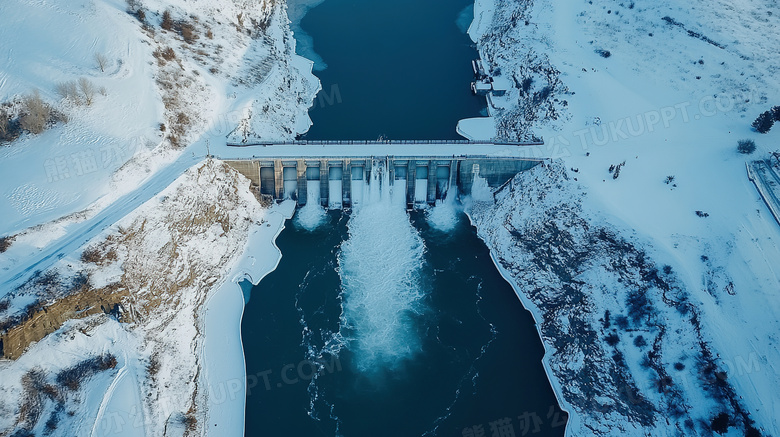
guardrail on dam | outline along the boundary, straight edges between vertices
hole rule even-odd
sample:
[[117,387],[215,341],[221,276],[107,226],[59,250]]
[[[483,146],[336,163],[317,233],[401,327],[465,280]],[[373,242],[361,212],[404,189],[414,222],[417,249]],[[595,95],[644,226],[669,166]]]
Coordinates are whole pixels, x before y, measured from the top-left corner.
[[371,180],[371,173],[374,163],[382,163],[389,171],[390,185],[401,183],[405,184],[407,208],[425,204],[435,204],[436,200],[445,198],[450,187],[456,186],[460,194],[470,194],[476,177],[483,178],[489,187],[499,187],[520,172],[527,170],[540,163],[544,159],[507,156],[453,155],[449,156],[436,155],[381,156],[338,155],[328,156],[323,153],[310,156],[259,156],[241,159],[224,159],[225,162],[248,178],[265,195],[271,196],[275,199],[293,199],[302,207],[308,200],[307,190],[311,183],[319,182],[319,204],[328,207],[349,207],[353,205],[353,181],[367,186]]

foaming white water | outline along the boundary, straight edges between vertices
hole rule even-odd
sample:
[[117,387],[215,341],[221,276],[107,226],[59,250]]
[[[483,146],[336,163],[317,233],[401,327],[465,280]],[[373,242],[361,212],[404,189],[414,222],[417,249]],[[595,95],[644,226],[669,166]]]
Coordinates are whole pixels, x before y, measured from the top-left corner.
[[329,208],[338,209],[342,208],[342,179],[336,180],[329,180],[329,200],[328,202]]
[[351,180],[351,201],[353,207],[359,207],[363,202],[363,193],[367,190],[367,186],[366,182],[362,179],[358,180]]
[[477,174],[474,174],[473,184],[472,185],[471,198],[476,201],[493,201],[493,189],[490,188],[486,179],[482,177]]
[[284,192],[284,198],[287,199],[292,199],[297,189],[297,181],[287,181],[287,180],[283,182]]
[[314,181],[307,181],[307,199],[306,204],[297,211],[295,219],[299,225],[308,230],[311,231],[315,229],[323,223],[325,218],[325,210],[320,204],[320,183],[319,179]]
[[428,183],[428,179],[415,179],[415,203],[425,205],[427,201],[428,193],[428,189],[427,185]]
[[348,223],[349,237],[342,245],[339,257],[339,271],[342,283],[342,300],[343,310],[340,323],[340,330],[354,356],[358,370],[369,373],[381,369],[391,369],[420,350],[420,342],[414,326],[414,316],[422,312],[424,294],[419,276],[423,261],[424,247],[423,240],[412,225],[405,211],[405,183],[397,180],[392,188],[383,163],[373,165],[371,180],[361,206],[355,207]]
[[435,206],[427,211],[427,218],[430,224],[439,231],[448,232],[454,229],[458,221],[458,214],[460,207],[457,201],[457,187],[453,186],[448,188],[447,193],[444,200],[437,201]]

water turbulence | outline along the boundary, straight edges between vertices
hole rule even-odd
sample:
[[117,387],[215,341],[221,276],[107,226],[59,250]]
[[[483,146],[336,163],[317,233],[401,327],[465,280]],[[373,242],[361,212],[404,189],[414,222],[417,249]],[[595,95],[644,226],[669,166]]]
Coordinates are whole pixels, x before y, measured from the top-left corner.
[[324,208],[320,205],[321,191],[320,180],[307,180],[307,197],[305,205],[298,210],[296,214],[296,220],[298,224],[306,230],[312,231],[324,222],[326,215]]
[[486,179],[482,177],[477,173],[475,173],[474,176],[471,195],[470,193],[470,198],[475,201],[480,201],[493,202],[493,190],[490,188]]
[[461,213],[457,199],[457,187],[450,187],[447,191],[445,199],[437,201],[437,203],[434,207],[427,211],[427,219],[434,228],[442,232],[448,232],[453,230],[458,223],[458,214]]
[[[489,253],[455,200],[458,193],[443,183],[436,190],[448,198],[430,210],[407,212],[407,178],[416,175],[405,171],[406,165],[388,169],[387,160],[380,160],[341,180],[352,185],[352,211],[324,210],[319,181],[309,180],[306,206],[276,240],[283,255],[278,267],[253,288],[242,323],[247,373],[246,435],[282,435],[359,437],[432,436],[475,435],[480,427],[486,432],[494,420],[534,413],[546,420],[538,435],[560,437],[563,433],[562,422],[551,420],[561,414],[540,362],[544,351],[529,314],[525,312],[510,285],[496,271]],[[311,230],[301,226],[308,214],[319,219]],[[311,177],[325,173],[313,167]]]
[[393,369],[420,351],[420,340],[416,330],[416,320],[424,311],[423,300],[425,296],[420,275],[424,259],[424,243],[417,230],[412,226],[404,207],[405,184],[392,185],[386,163],[379,161],[372,166],[370,180],[362,204],[354,209],[348,223],[349,237],[342,246],[338,259],[340,276],[342,283],[342,313],[340,319],[340,331],[354,357],[355,368],[362,373]]

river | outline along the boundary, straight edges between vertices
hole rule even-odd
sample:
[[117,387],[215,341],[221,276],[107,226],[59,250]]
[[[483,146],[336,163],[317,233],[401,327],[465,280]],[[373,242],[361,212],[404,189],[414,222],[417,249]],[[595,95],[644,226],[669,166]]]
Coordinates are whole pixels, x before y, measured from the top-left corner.
[[[246,413],[246,436],[458,436],[563,435],[565,420],[542,367],[543,348],[531,316],[493,265],[489,252],[456,202],[408,214],[380,164],[376,166],[366,202],[350,211],[322,210],[312,204],[298,213],[276,240],[283,256],[278,268],[252,289],[242,324],[248,379]],[[293,24],[301,55],[317,59],[315,73],[323,82],[323,91],[310,112],[314,124],[306,139],[454,139],[457,120],[484,113],[484,99],[470,95],[471,61],[477,54],[465,32],[470,16],[469,2],[440,0],[381,2],[326,0]],[[292,19],[302,10],[290,5]]]

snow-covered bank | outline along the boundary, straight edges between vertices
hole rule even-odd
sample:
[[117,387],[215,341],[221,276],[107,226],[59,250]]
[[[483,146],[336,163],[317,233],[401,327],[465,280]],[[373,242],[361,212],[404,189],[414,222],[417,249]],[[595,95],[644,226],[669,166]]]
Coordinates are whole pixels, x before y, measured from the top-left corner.
[[[307,111],[320,84],[311,73],[311,62],[296,55],[284,2],[219,0],[215,1],[150,0],[127,2],[121,0],[75,1],[56,6],[28,0],[14,0],[0,5],[0,52],[14,61],[0,69],[0,104],[38,88],[43,98],[64,111],[71,121],[55,125],[40,135],[23,134],[16,141],[0,146],[0,173],[11,182],[0,193],[0,237],[16,236],[0,261],[0,274],[35,262],[40,253],[61,243],[85,224],[91,227],[99,213],[187,156],[194,158],[181,172],[209,150],[218,156],[227,136],[291,139],[311,126]],[[73,106],[57,94],[58,83],[83,76],[105,89],[105,96],[98,95],[91,106]],[[23,36],[31,19],[58,24],[38,28],[33,41]],[[104,72],[100,70],[93,59],[97,52],[110,60]],[[163,11],[169,11],[175,26],[167,31],[162,24]],[[186,40],[178,26],[193,26],[195,39]],[[39,59],[50,59],[44,69]]]
[[240,256],[230,274],[224,278],[227,279],[204,305],[205,325],[202,357],[204,368],[202,379],[207,395],[207,414],[206,429],[209,435],[222,436],[244,435],[246,390],[246,373],[243,347],[241,335],[241,324],[245,301],[238,282],[248,280],[254,284],[259,283],[263,277],[274,270],[280,261],[282,255],[275,243],[276,238],[283,229],[285,221],[293,216],[295,205],[293,201],[287,201],[282,204],[272,206],[264,217],[260,225],[253,228],[247,240],[245,252]]
[[[624,435],[705,434],[716,427],[718,417],[724,413],[733,435],[745,435],[758,429],[767,436],[777,433],[776,411],[764,411],[776,394],[754,392],[755,387],[776,386],[778,377],[770,370],[772,361],[763,347],[745,355],[722,347],[723,339],[714,342],[712,327],[726,325],[741,334],[732,339],[747,337],[755,316],[730,307],[728,315],[715,315],[708,302],[716,297],[723,306],[756,298],[751,289],[707,290],[688,286],[683,279],[686,273],[666,250],[654,247],[645,237],[627,236],[626,229],[590,206],[581,185],[568,176],[560,161],[524,172],[495,194],[496,202],[474,202],[469,211],[480,235],[491,249],[497,265],[536,319],[546,349],[545,364],[560,400],[571,416],[566,435],[613,435],[618,430]],[[666,260],[669,264],[656,264],[655,258]],[[774,320],[772,331],[780,328]]]
[[[182,433],[206,429],[209,406],[216,405],[215,419],[226,427],[243,425],[242,418],[221,413],[225,396],[214,389],[235,390],[243,385],[243,377],[231,382],[230,377],[243,370],[239,338],[235,329],[241,314],[231,310],[230,302],[221,305],[219,298],[209,315],[205,314],[206,301],[218,287],[238,287],[225,279],[243,272],[258,276],[273,269],[280,255],[272,243],[292,209],[290,203],[270,209],[262,207],[249,188],[249,181],[223,163],[211,159],[192,168],[162,192],[90,242],[84,250],[60,261],[28,286],[12,291],[3,302],[2,322],[8,331],[3,336],[4,352],[22,356],[1,366],[3,392],[19,394],[3,398],[0,430],[40,430],[47,426],[39,413],[31,419],[22,404],[25,375],[38,368],[44,373],[43,385],[49,382],[45,375],[56,374],[75,361],[71,359],[52,364],[48,357],[50,347],[81,356],[95,350],[109,351],[119,359],[114,382],[106,383],[110,393],[98,400],[83,403],[80,396],[60,402],[56,396],[38,402],[44,408],[73,411],[60,429],[67,434],[74,426],[66,422],[76,420],[104,435],[118,426],[125,435],[163,435],[163,429],[182,427]],[[134,340],[117,342],[87,332],[112,325]],[[235,318],[210,324],[216,338],[204,347],[204,331],[208,318],[224,313]],[[89,346],[64,340],[74,329],[95,337]],[[224,340],[226,356],[210,355],[209,347]],[[137,387],[140,391],[134,404],[132,392]],[[98,314],[83,319],[96,306]],[[22,355],[24,342],[34,340]],[[32,320],[19,313],[34,314]],[[247,241],[257,246],[247,249]]]
[[[236,285],[228,280],[243,272],[258,280],[274,267],[279,255],[272,243],[292,209],[290,205],[261,209],[241,176],[211,161],[178,177],[208,152],[219,155],[227,136],[291,139],[311,126],[307,111],[319,86],[310,62],[295,55],[285,2],[216,0],[74,1],[56,5],[27,0],[14,0],[0,4],[0,53],[10,61],[0,69],[0,104],[37,89],[45,100],[68,116],[68,123],[58,123],[39,135],[24,133],[16,141],[0,144],[0,172],[6,182],[0,196],[0,237],[13,236],[0,259],[0,328],[8,355],[22,358],[0,364],[4,397],[0,402],[0,433],[28,430],[55,435],[157,435],[205,430],[211,418],[238,436],[243,428],[243,396],[234,397],[244,384],[239,325],[243,306],[230,305]],[[41,386],[76,363],[75,358],[50,362],[45,356],[48,347],[88,360],[91,354],[112,353],[119,363],[84,383],[79,393],[50,390],[40,396]],[[85,76],[102,89],[91,105],[79,106],[58,95],[59,83]],[[216,339],[204,345],[203,328],[212,330]],[[85,402],[81,393],[106,393],[103,397]],[[221,292],[204,304],[213,289],[222,282]],[[240,401],[239,409],[220,398]],[[44,24],[28,33],[32,21]],[[229,436],[212,426],[209,432]],[[19,328],[32,319],[31,329]],[[99,54],[107,65],[96,64]]]
[[[538,277],[505,268],[527,301],[540,306],[542,337],[551,352],[552,378],[580,421],[570,423],[569,435],[617,432],[616,410],[639,433],[707,433],[727,421],[731,435],[744,435],[744,409],[764,436],[778,434],[778,397],[770,388],[780,384],[772,365],[780,359],[776,346],[780,256],[779,229],[745,174],[745,157],[736,152],[737,139],[754,139],[760,159],[777,147],[778,130],[762,136],[749,128],[754,118],[780,99],[780,84],[774,72],[777,68],[778,18],[763,1],[728,3],[661,1],[651,5],[595,0],[588,2],[477,0],[471,31],[490,72],[515,84],[503,98],[495,98],[498,136],[510,139],[544,137],[547,154],[563,159],[563,167],[550,174],[525,175],[492,209],[496,219],[474,219],[499,263],[547,271]],[[661,340],[662,360],[706,355],[708,349],[717,363],[716,385],[731,390],[740,401],[717,411],[712,398],[695,395],[713,368],[695,364],[697,375],[685,375],[693,366],[682,361],[683,370],[650,367],[638,353],[653,344],[647,331],[641,333],[647,346],[626,344],[626,336],[637,338],[640,332],[622,319],[615,333],[617,311],[627,318],[626,277],[616,284],[612,273],[596,272],[590,264],[568,274],[577,280],[566,279],[564,265],[579,265],[573,243],[596,246],[582,259],[611,266],[617,253],[599,249],[609,241],[628,252],[645,253],[644,268],[654,264],[659,273],[637,282],[637,287],[658,287],[684,291],[693,311],[686,314],[666,309],[649,321],[668,324],[666,336],[682,333],[678,346]],[[590,374],[571,381],[571,375],[597,362],[596,372],[616,366],[624,370],[625,382],[598,381],[613,390],[590,402],[569,388],[589,380]],[[663,410],[660,403],[692,405],[693,431],[674,411],[667,411],[670,418],[653,416]],[[594,348],[584,348],[579,356],[560,350],[583,348],[575,341],[569,345],[568,331],[591,335]],[[564,293],[548,284],[546,296],[533,287],[550,274],[569,286]],[[522,232],[523,226],[538,229],[556,222],[559,229],[546,239]],[[535,185],[550,191],[563,206],[555,207]],[[604,350],[617,351],[619,360],[601,359]],[[633,383],[643,398],[624,394]],[[570,309],[573,317],[555,311],[553,304]],[[678,389],[683,401],[663,400]],[[646,400],[652,406],[650,415],[638,409]],[[661,297],[663,305],[674,305],[678,298]],[[576,330],[566,325],[572,317],[580,324]],[[603,236],[592,236],[593,228],[607,230]],[[580,319],[580,309],[587,309],[594,314]],[[536,245],[549,247],[550,254],[539,253]],[[527,205],[537,195],[536,207]],[[656,386],[654,394],[642,391]],[[611,322],[603,313],[611,310]]]

